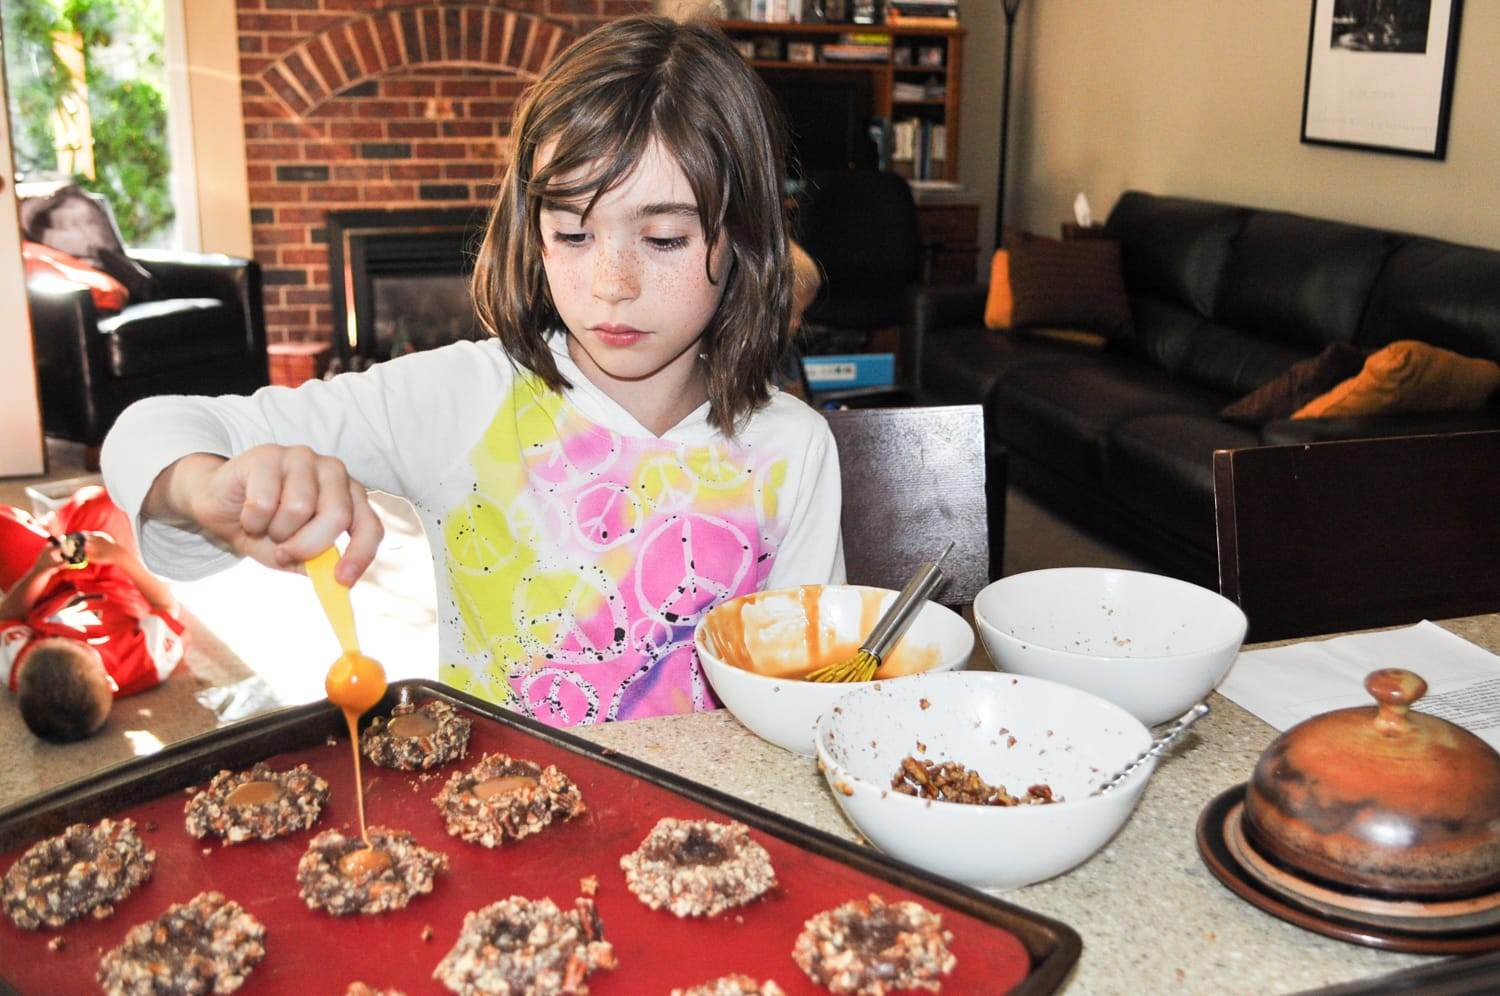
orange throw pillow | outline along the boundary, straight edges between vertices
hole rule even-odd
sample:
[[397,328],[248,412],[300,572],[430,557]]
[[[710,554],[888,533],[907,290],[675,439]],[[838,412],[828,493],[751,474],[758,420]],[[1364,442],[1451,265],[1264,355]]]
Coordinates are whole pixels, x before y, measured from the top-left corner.
[[36,242],[22,241],[22,253],[27,279],[44,274],[54,276],[85,286],[90,290],[96,309],[107,312],[118,312],[129,302],[129,292],[120,281],[96,268],[86,261]]
[[1013,300],[1009,270],[1009,252],[1003,249],[995,252],[992,261],[988,295],[985,308],[984,321],[988,328],[998,330],[1008,329],[1012,326]]
[[1406,340],[1394,342],[1369,356],[1361,372],[1304,405],[1292,415],[1292,419],[1473,411],[1482,407],[1500,386],[1500,366],[1493,361],[1468,357],[1418,341]]

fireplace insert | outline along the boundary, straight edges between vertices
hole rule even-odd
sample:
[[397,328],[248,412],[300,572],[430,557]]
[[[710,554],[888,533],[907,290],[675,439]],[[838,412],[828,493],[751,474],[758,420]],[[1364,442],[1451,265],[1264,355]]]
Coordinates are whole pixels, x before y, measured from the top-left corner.
[[481,206],[444,209],[410,209],[331,212],[327,218],[331,295],[335,322],[333,371],[357,370],[391,357],[460,340],[483,337],[467,286],[486,217]]

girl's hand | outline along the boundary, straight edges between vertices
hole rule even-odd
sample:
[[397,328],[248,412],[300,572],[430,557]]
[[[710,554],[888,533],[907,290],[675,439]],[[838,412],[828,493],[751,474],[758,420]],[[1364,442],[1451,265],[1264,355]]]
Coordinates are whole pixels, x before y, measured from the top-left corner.
[[187,519],[234,551],[275,568],[298,570],[302,563],[331,546],[346,531],[351,539],[334,574],[341,583],[351,586],[369,566],[383,537],[383,527],[370,505],[364,487],[350,477],[341,460],[319,454],[306,447],[262,445],[229,460],[202,453],[183,458],[174,467],[171,491],[182,497],[172,503],[187,512]]

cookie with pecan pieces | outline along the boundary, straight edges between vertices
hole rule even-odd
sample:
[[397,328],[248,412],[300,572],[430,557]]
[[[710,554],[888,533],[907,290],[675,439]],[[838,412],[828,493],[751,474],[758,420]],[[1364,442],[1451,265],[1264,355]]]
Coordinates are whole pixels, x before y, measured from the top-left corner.
[[409,703],[396,704],[389,717],[376,716],[360,736],[361,751],[376,765],[402,770],[429,770],[465,756],[473,722],[462,715],[449,703],[434,699],[417,706]]
[[314,837],[298,865],[297,875],[301,896],[311,909],[325,909],[334,915],[373,914],[406,907],[415,896],[432,892],[435,876],[450,865],[447,855],[418,846],[410,833],[379,827],[368,827],[371,848],[357,835],[346,835],[337,830],[327,830]]
[[453,774],[433,801],[444,816],[448,832],[467,841],[494,848],[509,840],[516,840],[538,832],[557,820],[569,820],[587,811],[577,786],[555,766],[542,767],[529,760],[514,759],[504,754],[486,754],[470,770]]
[[533,900],[516,895],[467,914],[457,943],[441,961],[432,975],[451,991],[466,996],[497,993],[523,993],[532,996],[557,996],[588,993],[585,978],[595,970],[615,968],[617,962],[612,945],[603,939],[603,926],[591,898],[579,897],[570,911],[563,911],[549,898]]
[[866,900],[854,900],[810,918],[795,943],[793,959],[812,981],[835,993],[880,996],[895,990],[923,989],[935,992],[941,991],[941,977],[952,972],[957,962],[947,946],[953,935],[941,927],[941,917],[910,900],[887,904],[874,893]]
[[114,905],[151,877],[156,854],[147,850],[132,821],[103,819],[96,825],[81,823],[70,825],[62,833],[35,843],[7,870],[3,882],[4,909],[22,929],[36,929],[44,925],[55,928],[87,914],[100,920],[114,913]]
[[157,919],[132,926],[121,945],[104,955],[96,978],[109,996],[159,996],[163,994],[231,993],[240,988],[251,971],[265,956],[265,928],[254,916],[218,892],[202,892],[186,903],[173,905]]
[[304,764],[285,771],[276,771],[261,762],[246,772],[220,771],[205,789],[195,794],[185,805],[185,827],[194,837],[217,836],[232,844],[254,839],[266,840],[307,829],[316,822],[329,795],[329,784]]
[[651,909],[666,908],[679,917],[708,916],[751,902],[777,883],[768,852],[749,836],[748,828],[737,822],[721,823],[704,820],[681,820],[669,817],[661,819],[635,851],[620,858],[630,890]]

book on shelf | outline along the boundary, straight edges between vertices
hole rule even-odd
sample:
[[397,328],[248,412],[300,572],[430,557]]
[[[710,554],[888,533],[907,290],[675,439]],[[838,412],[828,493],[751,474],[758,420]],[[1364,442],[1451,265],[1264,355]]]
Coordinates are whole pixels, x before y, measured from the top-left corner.
[[959,9],[956,0],[887,0],[886,9],[886,22],[891,25],[914,26],[931,26],[944,27],[957,25],[959,18]]
[[895,119],[891,124],[890,162],[907,167],[897,170],[912,179],[927,180],[939,175],[946,160],[946,128],[945,124],[914,118]]

